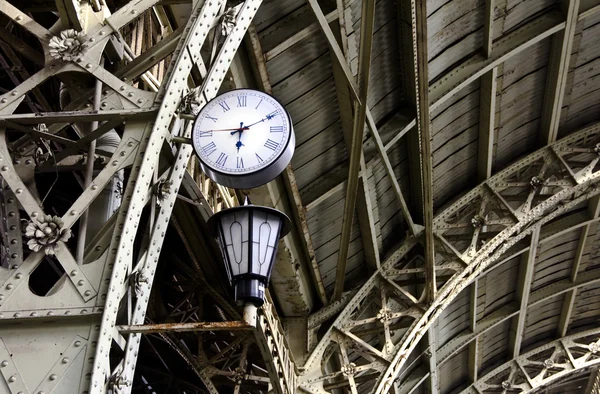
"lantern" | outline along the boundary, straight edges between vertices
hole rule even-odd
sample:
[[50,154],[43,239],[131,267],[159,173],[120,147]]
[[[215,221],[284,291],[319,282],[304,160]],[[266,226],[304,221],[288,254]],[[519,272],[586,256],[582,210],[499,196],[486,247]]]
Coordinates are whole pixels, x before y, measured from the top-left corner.
[[252,205],[246,196],[245,205],[221,211],[211,217],[208,221],[208,226],[214,237],[218,240],[230,282],[234,287],[236,301],[241,304],[248,303],[260,306],[264,303],[264,291],[268,284],[276,256],[278,241],[290,231],[291,225],[290,219],[284,214],[273,208]]

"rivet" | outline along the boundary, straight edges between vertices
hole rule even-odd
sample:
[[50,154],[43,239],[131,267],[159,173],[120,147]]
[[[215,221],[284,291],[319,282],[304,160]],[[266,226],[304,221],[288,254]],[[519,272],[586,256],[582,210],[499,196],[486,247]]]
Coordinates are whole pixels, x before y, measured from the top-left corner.
[[2,171],[7,171],[8,170],[8,166],[2,166]]
[[23,275],[21,273],[17,273],[15,277],[17,279],[21,279]]
[[85,296],[89,296],[91,295],[91,291],[90,290],[86,290],[84,293]]
[[33,312],[29,315],[33,317],[37,316],[37,312]]
[[86,68],[90,69],[92,66],[89,62],[87,65],[86,63]]
[[91,188],[93,189],[91,190],[97,190],[98,188],[98,186],[94,184],[93,184]]
[[49,377],[50,380],[53,381],[57,379],[59,377],[55,374],[51,374]]
[[65,357],[66,358],[63,358],[61,362],[63,363],[61,364],[67,364],[69,362],[69,358]]
[[14,314],[14,317],[19,318],[17,317],[21,317],[21,313],[18,312]]
[[80,341],[76,341],[74,344],[75,347],[79,347],[81,346],[81,342]]
[[6,285],[6,289],[9,290],[11,290],[13,287],[13,285],[9,283],[9,284]]
[[85,280],[79,280],[77,284],[79,285],[77,286],[83,286],[85,282],[83,281]]
[[18,188],[17,190],[16,188],[16,194],[21,194],[22,193],[22,189]]
[[10,384],[11,383],[12,383],[16,381],[16,375],[11,375],[13,376],[10,376],[8,380]]
[[74,216],[75,215],[77,215],[77,211],[75,210],[73,210],[69,213]]
[[1,362],[0,366],[2,367],[6,367],[8,365],[8,361],[5,360]]
[[[35,218],[36,216],[37,218],[38,214],[37,212],[33,212],[31,216]],[[19,190],[21,189],[17,189],[17,191]]]
[[71,276],[76,276],[78,273],[78,271],[76,270],[72,270],[70,273]]
[[54,312],[52,311],[50,311],[46,314],[49,316],[50,316],[54,315]]
[[71,311],[67,311],[63,314],[67,315],[71,315]]

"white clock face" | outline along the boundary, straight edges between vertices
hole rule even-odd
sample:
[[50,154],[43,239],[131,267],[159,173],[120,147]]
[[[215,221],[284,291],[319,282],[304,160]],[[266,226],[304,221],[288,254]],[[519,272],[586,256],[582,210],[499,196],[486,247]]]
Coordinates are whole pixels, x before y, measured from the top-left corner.
[[263,92],[247,89],[238,89],[220,95],[205,105],[197,116],[192,135],[193,145],[203,164],[218,172],[233,175],[241,175],[253,173],[267,167],[281,156],[287,148],[292,132],[292,127],[289,116],[283,107],[271,96]]

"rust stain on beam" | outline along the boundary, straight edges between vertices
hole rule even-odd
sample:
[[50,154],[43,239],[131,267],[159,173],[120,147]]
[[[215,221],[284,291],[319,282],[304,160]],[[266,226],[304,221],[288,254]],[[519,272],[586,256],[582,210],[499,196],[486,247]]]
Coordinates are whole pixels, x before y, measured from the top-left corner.
[[122,334],[129,334],[138,333],[145,334],[169,332],[187,332],[212,331],[252,330],[254,327],[243,321],[228,321],[226,322],[205,322],[183,323],[161,323],[142,325],[125,325],[117,326],[117,330]]

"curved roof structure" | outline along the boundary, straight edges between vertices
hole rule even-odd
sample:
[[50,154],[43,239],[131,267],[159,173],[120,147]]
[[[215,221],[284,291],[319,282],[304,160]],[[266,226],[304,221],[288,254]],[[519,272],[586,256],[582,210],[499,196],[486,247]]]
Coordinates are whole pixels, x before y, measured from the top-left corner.
[[[2,184],[2,244],[0,314],[1,393],[33,392],[260,393],[589,393],[599,393],[600,333],[600,3],[595,0],[256,0],[236,1],[214,0],[39,0],[24,2],[0,0],[0,89],[0,153]],[[272,93],[285,106],[294,122],[296,149],[290,166],[268,185],[252,190],[231,190],[212,182],[202,173],[187,141],[195,110],[219,92],[242,86]],[[234,304],[216,244],[206,229],[206,221],[214,212],[237,205],[244,193],[260,204],[273,206],[291,216],[294,227],[281,243],[266,302],[252,328]],[[41,353],[35,372],[25,372],[25,359]]]

